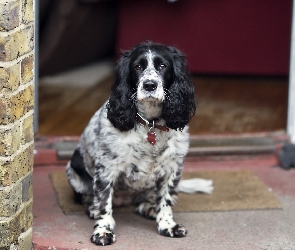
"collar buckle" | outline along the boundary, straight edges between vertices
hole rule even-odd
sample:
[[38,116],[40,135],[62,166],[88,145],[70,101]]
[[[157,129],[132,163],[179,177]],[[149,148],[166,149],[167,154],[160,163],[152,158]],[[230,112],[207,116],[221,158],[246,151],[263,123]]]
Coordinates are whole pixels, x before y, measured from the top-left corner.
[[136,117],[136,121],[141,125],[145,127],[147,127],[151,130],[154,130],[156,128],[160,130],[165,132],[169,132],[169,128],[165,126],[155,123],[155,120],[151,120],[153,121],[151,122],[144,118],[140,115],[137,112]]

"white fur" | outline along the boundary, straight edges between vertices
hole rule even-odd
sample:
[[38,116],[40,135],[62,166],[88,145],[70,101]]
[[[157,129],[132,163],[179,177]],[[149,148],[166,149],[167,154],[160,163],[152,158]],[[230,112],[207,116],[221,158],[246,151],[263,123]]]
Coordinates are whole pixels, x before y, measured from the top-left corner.
[[[148,64],[146,68],[143,73],[142,77],[139,80],[139,85],[137,91],[137,97],[138,101],[147,100],[148,98],[152,98],[162,102],[164,100],[164,96],[163,81],[158,72],[155,68],[153,63],[153,59],[155,55],[150,51],[147,52],[145,56],[147,59]],[[152,81],[157,82],[158,86],[155,90],[156,91],[148,92],[145,89],[144,91],[143,84],[148,81]]]

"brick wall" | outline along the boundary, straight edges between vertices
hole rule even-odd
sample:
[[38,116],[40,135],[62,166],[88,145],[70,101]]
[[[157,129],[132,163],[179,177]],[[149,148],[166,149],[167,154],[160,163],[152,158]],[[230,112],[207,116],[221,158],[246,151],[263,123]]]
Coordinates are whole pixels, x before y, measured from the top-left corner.
[[34,47],[34,23],[33,0],[0,0],[0,108],[0,249],[31,249],[32,241],[32,181],[33,159],[33,129],[34,85],[33,81],[34,77],[33,73]]

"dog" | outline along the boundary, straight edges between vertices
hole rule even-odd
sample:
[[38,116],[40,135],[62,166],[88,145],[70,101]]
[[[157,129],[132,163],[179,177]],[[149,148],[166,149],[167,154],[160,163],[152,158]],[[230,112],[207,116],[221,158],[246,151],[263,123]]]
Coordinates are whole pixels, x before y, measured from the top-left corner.
[[94,115],[85,129],[71,159],[67,165],[66,170],[68,180],[74,191],[76,199],[84,205],[89,216],[95,220],[94,229],[91,241],[97,245],[108,245],[116,241],[116,236],[114,232],[115,222],[112,216],[112,206],[135,204],[137,213],[147,218],[156,220],[158,233],[163,236],[174,237],[184,237],[187,233],[185,226],[174,221],[172,207],[176,202],[178,186],[182,173],[184,162],[189,146],[188,124],[195,113],[196,105],[193,82],[186,64],[185,55],[174,47],[150,42],[144,42],[127,51],[123,52],[115,68],[115,79],[109,99]]

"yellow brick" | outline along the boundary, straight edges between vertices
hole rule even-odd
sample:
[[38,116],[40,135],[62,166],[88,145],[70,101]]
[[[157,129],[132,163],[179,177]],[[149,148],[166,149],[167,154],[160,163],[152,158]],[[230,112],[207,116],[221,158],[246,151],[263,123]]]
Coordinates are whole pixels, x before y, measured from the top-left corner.
[[0,132],[0,139],[1,137],[0,144],[0,156],[9,156],[16,152],[17,150],[20,146],[21,137],[20,132],[20,125],[16,125],[9,129],[1,129]]
[[33,26],[29,26],[23,29],[12,33],[7,36],[1,36],[0,39],[0,61],[11,61],[33,50],[34,44],[34,30]]
[[25,115],[28,111],[33,110],[34,106],[34,87],[33,85],[29,85],[27,88],[19,92],[13,96],[11,98],[11,114],[14,118],[16,120],[20,119],[23,115]]
[[29,111],[33,110],[34,100],[34,88],[33,84],[32,84],[28,86],[28,87],[21,91],[13,95],[10,95],[6,93],[1,95],[0,96],[0,125],[6,125],[10,123],[13,123],[18,120],[22,117]]
[[19,48],[19,55],[23,55],[33,50],[34,46],[34,28],[33,26],[29,26],[19,32],[18,33],[18,41],[15,45],[15,47]]
[[23,12],[23,23],[28,23],[33,21],[34,19],[33,1],[34,0],[22,0]]
[[19,1],[14,1],[10,0],[3,3],[0,3],[0,14],[1,12],[0,19],[0,31],[8,31],[13,29],[19,25],[19,14],[20,10],[19,5]]
[[0,186],[7,186],[11,183],[10,178],[10,173],[9,168],[11,165],[9,161],[0,161]]
[[33,124],[33,114],[31,115],[25,119],[24,120],[22,126],[22,144],[25,144],[33,141],[34,137]]
[[9,56],[7,56],[7,54],[10,50],[9,38],[8,40],[8,38],[4,36],[0,36],[0,61],[10,61],[8,60]]
[[32,242],[32,228],[31,228],[26,231],[27,232],[22,233],[18,239],[18,249],[33,249]]
[[22,82],[23,84],[28,82],[33,79],[33,71],[34,59],[33,55],[30,55],[22,60],[21,65],[21,76]]
[[6,125],[8,123],[9,117],[9,112],[10,108],[8,102],[9,101],[5,98],[0,96],[0,125]]
[[25,177],[22,181],[21,183],[22,191],[21,198],[22,196],[22,201],[23,203],[29,201],[32,197],[33,193],[32,188],[32,172],[34,171],[30,171]]
[[12,174],[13,180],[15,181],[20,178],[21,178],[26,175],[29,171],[33,170],[34,152],[34,145],[32,145],[18,155],[15,160],[16,168],[14,172]]
[[5,94],[3,93],[8,93],[14,91],[19,87],[20,81],[20,65],[19,63],[15,63],[15,64],[7,68],[0,68],[0,83],[1,81],[0,89],[0,93]]
[[1,204],[0,209],[0,216],[3,217],[9,217],[16,213],[19,209],[22,202],[22,198],[21,200],[22,194],[22,188],[21,183],[17,183],[17,184],[12,186],[12,188],[6,188],[1,190],[0,195]]
[[7,221],[0,221],[0,246],[10,246],[13,242],[17,242],[17,240],[19,236],[22,232],[26,232],[32,225],[32,202],[30,202],[25,205],[16,215],[9,220]]
[[0,162],[0,186],[6,187],[14,183],[19,179],[23,177],[30,171],[33,169],[34,153],[33,154],[34,148],[33,144],[31,146],[26,149],[22,152],[20,153],[11,160],[3,161],[5,162]]

